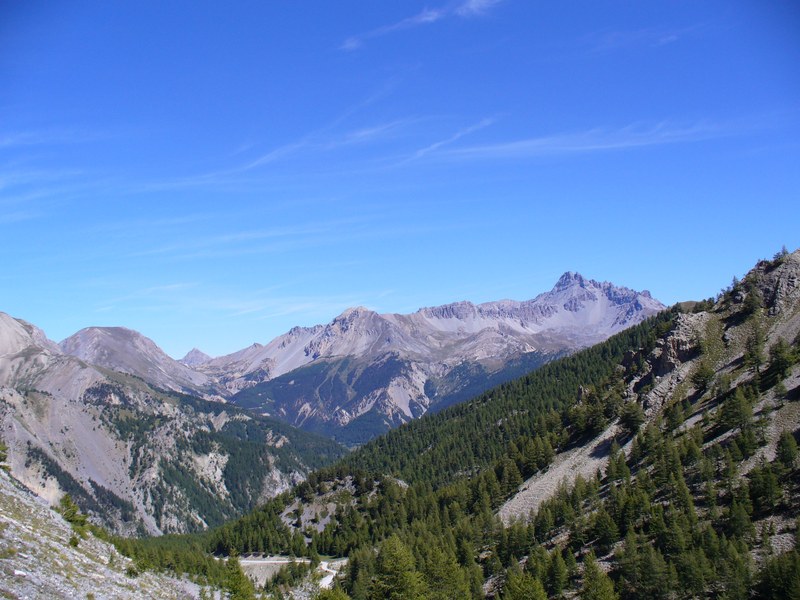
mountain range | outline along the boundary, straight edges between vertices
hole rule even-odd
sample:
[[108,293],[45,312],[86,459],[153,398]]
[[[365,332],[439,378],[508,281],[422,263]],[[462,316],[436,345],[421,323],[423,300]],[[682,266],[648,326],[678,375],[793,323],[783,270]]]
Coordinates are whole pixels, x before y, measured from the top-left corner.
[[141,333],[121,327],[87,327],[57,344],[32,324],[0,312],[0,421],[13,475],[37,493],[53,502],[68,491],[83,510],[115,531],[160,533],[201,529],[241,513],[303,479],[309,471],[343,455],[343,447],[316,434],[353,444],[363,443],[386,430],[432,410],[439,410],[638,322],[663,308],[651,295],[565,273],[552,290],[526,302],[502,301],[476,305],[464,302],[423,309],[409,315],[379,314],[361,307],[347,310],[327,325],[293,329],[265,345],[255,344],[233,354],[212,359],[196,350],[177,362]]
[[[312,564],[318,554],[348,557],[348,568],[337,578],[341,591],[320,597],[341,599],[426,598],[667,600],[701,598],[780,600],[796,597],[800,584],[800,531],[797,520],[800,496],[800,257],[800,251],[765,260],[714,299],[681,303],[596,345],[560,359],[472,399],[396,428],[353,451],[339,463],[311,474],[306,481],[252,513],[196,539],[213,566],[212,554],[305,552]],[[130,556],[146,556],[158,548],[187,553],[186,542],[129,545]],[[278,576],[266,589],[274,597],[292,595],[303,586]],[[305,536],[305,546],[293,542],[299,534]]]
[[294,328],[264,345],[257,343],[229,355],[211,358],[195,348],[179,361],[173,360],[142,334],[123,328],[89,327],[60,342],[62,351],[92,364],[134,375],[160,387],[213,399],[223,399],[349,444],[361,444],[378,434],[432,410],[438,410],[533,369],[554,358],[591,345],[665,308],[646,291],[640,292],[566,272],[551,290],[527,301],[506,300],[477,304],[462,302],[421,309],[412,314],[379,314],[362,307],[350,308],[326,325]]
[[204,400],[159,387],[163,373],[144,357],[163,356],[152,342],[131,331],[114,329],[106,341],[122,339],[141,343],[139,357],[151,382],[66,354],[37,327],[0,312],[0,431],[8,450],[8,464],[12,474],[34,492],[54,503],[68,491],[81,508],[114,531],[150,533],[184,531],[211,526],[258,504],[302,480],[308,472],[343,454],[342,448],[331,441],[298,430],[281,422],[247,413],[227,404]]
[[[622,305],[595,291],[618,289],[569,274],[550,292],[585,321],[622,329],[602,342],[564,356],[470,399],[397,427],[346,454],[338,444],[225,401],[200,398],[71,356],[34,326],[0,313],[0,463],[7,463],[12,478],[0,472],[0,571],[7,593],[37,594],[37,590],[85,590],[96,580],[99,595],[116,595],[127,578],[142,577],[130,590],[165,586],[162,594],[208,597],[207,584],[238,598],[255,598],[253,586],[244,575],[284,561],[291,564],[258,587],[271,597],[313,597],[324,575],[328,590],[318,597],[367,600],[389,597],[486,598],[790,598],[800,582],[797,512],[800,507],[800,456],[800,252],[780,252],[712,299],[681,303],[625,329],[597,304]],[[343,370],[360,356],[382,355],[389,324],[452,319],[462,337],[469,337],[467,323],[517,319],[503,302],[476,306],[465,303],[403,315],[382,315],[354,308],[328,326],[294,330],[314,333],[301,347],[321,351],[309,363],[237,391],[230,399],[317,366],[324,374],[338,356]],[[85,331],[78,344],[99,355],[114,343],[89,344],[106,333],[148,353],[135,364],[148,376],[185,390],[167,369],[175,360],[157,368],[163,353],[134,331],[114,330]],[[139,539],[114,537],[90,527],[63,496],[66,490],[94,520],[123,533],[198,531],[189,535]],[[187,359],[210,383],[206,394],[219,394],[224,387],[208,365],[216,361],[195,353]],[[58,506],[67,523],[51,516],[18,486],[21,482]],[[342,358],[319,341],[324,331],[350,353]],[[79,560],[91,577],[74,577],[64,560]],[[348,566],[337,574],[319,554],[340,557]],[[438,341],[408,338],[407,345],[430,352]],[[149,569],[181,579],[150,574]]]

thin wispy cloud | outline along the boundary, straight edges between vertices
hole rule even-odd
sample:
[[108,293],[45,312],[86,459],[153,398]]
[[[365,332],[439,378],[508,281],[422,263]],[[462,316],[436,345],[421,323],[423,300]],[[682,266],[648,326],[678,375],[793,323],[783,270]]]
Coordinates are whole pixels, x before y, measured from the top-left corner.
[[12,224],[39,218],[43,215],[39,212],[29,211],[15,211],[13,212],[7,212],[0,215],[0,225]]
[[[208,236],[198,236],[194,239],[146,248],[138,248],[126,254],[125,258],[136,259],[156,256],[178,260],[202,258],[230,258],[273,253],[312,247],[347,239],[361,228],[372,228],[373,219],[365,214],[351,217],[317,222],[305,222],[287,226],[239,231]],[[139,247],[144,241],[135,241]]]
[[468,0],[456,8],[456,14],[467,17],[472,16],[478,16],[483,14],[501,2],[501,0]]
[[258,179],[251,181],[242,177],[277,162],[293,159],[301,159],[317,156],[321,154],[359,145],[379,143],[390,137],[401,135],[401,130],[408,125],[422,119],[401,119],[387,123],[350,131],[334,136],[308,136],[298,141],[287,144],[241,164],[229,168],[183,177],[148,182],[137,187],[137,191],[152,191],[220,185],[233,185],[238,182],[245,186],[258,185]]
[[645,28],[634,30],[607,31],[598,33],[587,38],[585,42],[594,53],[603,53],[636,48],[655,48],[676,43],[686,36],[696,31],[698,26],[668,29],[660,28]]
[[[224,314],[229,319],[242,318],[257,321],[263,321],[293,315],[308,324],[327,321],[351,306],[371,304],[368,299],[377,299],[387,295],[384,290],[354,292],[346,294],[310,295],[286,293],[287,284],[267,287],[246,292],[214,286],[199,282],[177,283],[131,290],[126,294],[105,299],[94,307],[95,313],[112,313],[123,309],[127,306],[135,306],[137,312],[168,312],[178,309],[185,313],[201,313]],[[262,343],[268,340],[260,339]]]
[[30,146],[55,145],[90,142],[106,138],[107,134],[78,129],[62,129],[58,130],[43,130],[23,131],[0,133],[0,149],[11,149]]
[[653,125],[633,124],[619,129],[596,128],[582,131],[563,133],[484,145],[478,145],[451,149],[444,152],[449,158],[466,159],[521,159],[585,153],[616,151],[653,146],[682,143],[689,143],[734,135],[739,132],[733,128],[702,122],[684,126],[661,122]]
[[491,125],[495,120],[492,118],[486,118],[473,125],[458,131],[447,138],[436,142],[418,150],[409,160],[414,160],[422,157],[443,147],[451,144],[468,135]]
[[346,51],[354,51],[360,49],[367,40],[382,37],[397,32],[430,25],[448,18],[456,17],[465,18],[480,16],[486,13],[493,7],[503,0],[467,0],[460,3],[432,9],[427,7],[415,15],[387,25],[382,26],[361,34],[349,37],[340,45],[340,49]]

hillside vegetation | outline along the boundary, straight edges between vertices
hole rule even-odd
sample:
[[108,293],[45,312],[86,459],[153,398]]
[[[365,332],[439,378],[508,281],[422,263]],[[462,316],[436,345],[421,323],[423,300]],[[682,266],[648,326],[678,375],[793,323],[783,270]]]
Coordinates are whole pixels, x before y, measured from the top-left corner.
[[307,481],[246,516],[200,536],[119,542],[117,546],[144,566],[210,575],[208,553],[233,554],[244,552],[287,553],[317,559],[319,553],[350,557],[347,573],[327,598],[559,598],[791,598],[800,593],[800,554],[795,550],[800,479],[796,439],[800,422],[800,369],[797,365],[800,327],[800,251],[765,261],[714,300],[676,306],[583,352],[560,360],[468,402],[404,426],[362,447],[337,465],[312,474]]

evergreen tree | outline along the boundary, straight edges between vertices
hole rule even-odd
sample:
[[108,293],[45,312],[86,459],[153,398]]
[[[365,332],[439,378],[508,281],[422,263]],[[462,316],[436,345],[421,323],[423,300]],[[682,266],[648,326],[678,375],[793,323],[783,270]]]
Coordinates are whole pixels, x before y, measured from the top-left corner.
[[747,428],[752,422],[752,408],[744,394],[741,387],[737,387],[732,397],[724,401],[719,411],[719,424],[724,429],[738,428],[743,429]]
[[372,600],[424,600],[426,596],[426,589],[422,574],[417,571],[412,553],[395,533],[381,544],[376,563],[376,576],[369,589],[368,597]]
[[780,436],[777,447],[777,459],[785,468],[790,469],[794,467],[798,452],[798,447],[793,434],[788,431],[784,431]]
[[728,525],[728,531],[731,536],[738,537],[745,537],[753,534],[754,530],[750,516],[745,505],[734,499],[729,510]]
[[57,511],[62,515],[64,519],[76,528],[81,528],[85,527],[87,523],[87,519],[86,515],[82,514],[79,508],[72,498],[69,494],[64,494],[60,500]]
[[605,509],[601,508],[595,515],[592,530],[593,535],[597,538],[597,542],[601,551],[604,553],[608,552],[613,544],[619,539],[619,531],[614,521]]
[[547,600],[547,595],[539,580],[535,578],[529,573],[522,572],[517,563],[515,562],[508,571],[502,595],[502,600]]
[[705,391],[715,376],[715,370],[706,359],[703,359],[698,366],[697,370],[693,373],[691,379],[696,388],[701,391]]
[[756,587],[756,597],[760,600],[800,600],[800,554],[796,551],[791,551],[769,561],[763,569]]
[[469,585],[464,572],[459,566],[454,556],[434,547],[430,553],[423,572],[429,591],[426,597],[430,600],[458,600],[469,597],[470,593]]
[[769,354],[770,358],[769,369],[774,373],[778,380],[782,380],[786,377],[793,362],[792,350],[785,340],[781,338],[770,348]]
[[744,358],[745,364],[754,370],[756,374],[760,374],[760,369],[764,362],[764,347],[765,341],[763,332],[759,323],[754,323],[750,335],[746,341]]
[[230,593],[230,600],[255,600],[255,593],[253,585],[249,578],[244,574],[241,568],[238,556],[234,551],[229,557],[226,562],[226,586]]
[[584,561],[584,565],[583,584],[580,593],[581,600],[618,600],[618,596],[614,590],[613,583],[606,573],[600,568],[596,561],[594,554],[590,553]]
[[644,421],[645,416],[643,410],[639,404],[636,401],[625,404],[620,415],[620,423],[629,435],[635,435]]
[[558,597],[566,587],[569,577],[567,565],[563,558],[560,550],[557,548],[551,552],[547,575],[547,591],[550,595]]

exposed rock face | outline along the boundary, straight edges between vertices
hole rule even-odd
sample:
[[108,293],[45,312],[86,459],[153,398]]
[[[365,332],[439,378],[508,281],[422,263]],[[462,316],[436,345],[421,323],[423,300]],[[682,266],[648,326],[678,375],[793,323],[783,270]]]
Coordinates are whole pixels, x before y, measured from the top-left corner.
[[148,382],[163,388],[184,392],[195,392],[211,386],[208,377],[173,359],[167,355],[150,339],[135,331],[121,327],[90,327],[82,330],[62,341],[59,345],[63,352],[91,364],[102,366],[113,370],[138,376]]
[[69,542],[74,533],[70,526],[43,501],[21,487],[4,472],[0,471],[0,588],[0,596],[7,598],[115,598],[122,599],[155,598],[174,599],[197,598],[201,594],[198,586],[186,580],[180,580],[161,574],[146,572],[134,579],[126,574],[127,569],[134,566],[131,560],[119,554],[113,546],[89,534],[73,547]]
[[576,272],[565,273],[551,290],[527,301],[504,300],[476,305],[467,301],[422,309],[412,314],[378,314],[363,307],[350,308],[326,325],[296,328],[264,345],[258,343],[232,354],[213,359],[195,349],[180,361],[173,360],[142,334],[123,328],[86,328],[60,343],[61,350],[88,363],[139,377],[155,386],[216,399],[229,399],[305,428],[336,436],[342,427],[352,430],[340,438],[354,444],[427,412],[470,397],[553,358],[592,345],[664,308],[647,293],[584,278]]
[[471,396],[550,359],[591,345],[665,308],[647,293],[590,280],[576,273],[565,273],[550,291],[525,302],[506,300],[476,305],[467,301],[422,309],[410,315],[379,314],[362,307],[348,309],[328,325],[294,329],[266,345],[256,345],[229,356],[219,357],[197,367],[234,394],[232,400],[286,419],[296,425],[338,436],[338,428],[364,429],[368,435],[344,436],[345,442],[364,441],[387,428],[407,421],[430,410]]
[[676,319],[676,327],[665,338],[658,341],[657,346],[650,358],[652,365],[653,373],[657,376],[662,376],[673,371],[680,365],[698,354],[700,334],[704,320],[704,314],[680,314]]
[[800,296],[800,253],[796,251],[783,257],[778,261],[760,261],[753,272],[754,279],[761,295],[766,309],[773,315],[779,314],[788,307],[795,307],[797,300]]
[[213,358],[196,348],[194,348],[186,354],[179,362],[190,367],[196,367],[211,360]]
[[[302,436],[304,444],[323,442],[277,422],[282,433],[273,433],[267,420],[247,416],[221,403],[198,401],[156,390],[141,379],[100,368],[64,353],[37,329],[0,312],[0,436],[9,447],[9,465],[14,476],[50,502],[57,502],[66,490],[95,519],[117,531],[127,533],[177,531],[200,528],[247,509],[265,499],[267,494],[281,491],[301,479],[307,469],[296,451],[296,435]],[[263,449],[234,471],[225,467],[234,459],[241,461],[252,436],[265,438]],[[280,436],[285,438],[279,460],[272,450]],[[124,332],[120,335],[139,343],[141,337]],[[318,449],[325,454],[333,449],[326,441]],[[243,426],[247,432],[246,441],[236,437]]]

